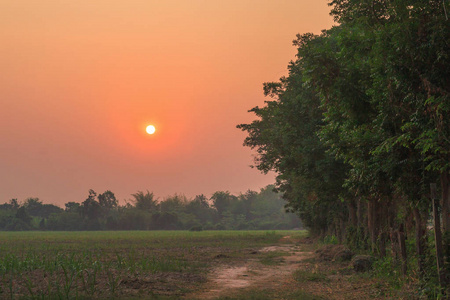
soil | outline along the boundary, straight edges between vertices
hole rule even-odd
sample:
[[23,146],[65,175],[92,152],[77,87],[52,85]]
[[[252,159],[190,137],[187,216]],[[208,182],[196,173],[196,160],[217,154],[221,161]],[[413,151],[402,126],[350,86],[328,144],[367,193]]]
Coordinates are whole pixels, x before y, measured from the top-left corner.
[[[368,273],[356,273],[347,259],[347,249],[337,245],[328,245],[316,250],[318,242],[310,238],[303,238],[287,236],[279,240],[273,239],[273,245],[262,248],[255,248],[195,245],[195,250],[191,247],[145,248],[139,248],[139,255],[146,257],[164,257],[170,253],[174,257],[181,257],[188,261],[196,261],[184,269],[144,271],[138,268],[134,271],[124,268],[105,267],[95,273],[92,268],[85,268],[80,272],[71,268],[68,273],[60,269],[49,273],[39,269],[24,271],[15,277],[3,276],[0,280],[0,299],[13,298],[26,298],[30,295],[40,295],[32,298],[43,298],[47,295],[52,294],[47,298],[64,298],[77,296],[94,299],[124,298],[133,299],[141,298],[146,299],[213,299],[221,297],[231,299],[378,299],[416,299],[417,289],[412,284],[408,291],[401,291],[390,286],[388,281],[377,278]],[[116,258],[103,252],[101,256],[105,265]],[[125,247],[120,255],[126,257]]]
[[298,246],[290,244],[271,246],[260,249],[258,252],[262,253],[275,252],[285,252],[288,254],[279,258],[276,265],[265,265],[256,259],[249,259],[241,262],[237,265],[233,266],[222,265],[215,268],[209,275],[209,279],[204,291],[196,295],[195,298],[202,299],[213,299],[222,296],[227,296],[231,295],[236,291],[243,288],[252,287],[252,288],[274,286],[281,282],[285,278],[289,277],[299,266],[300,262],[313,256],[313,252],[304,252]]
[[[202,290],[187,298],[192,299],[215,299],[221,297],[232,297],[236,295],[245,295],[245,291],[250,289],[265,290],[288,290],[297,289],[321,299],[372,299],[376,298],[391,299],[413,299],[410,294],[403,295],[398,291],[394,293],[387,283],[369,276],[362,276],[353,271],[349,262],[325,260],[323,255],[333,257],[337,252],[341,251],[340,246],[327,246],[322,251],[314,252],[315,245],[308,240],[294,242],[288,237],[284,237],[281,242],[285,241],[289,243],[263,248],[252,253],[276,253],[284,256],[275,256],[275,264],[266,265],[262,263],[260,259],[244,259],[238,262],[224,262],[213,269],[208,275],[208,279]],[[304,279],[295,277],[295,272],[304,272],[308,274],[318,274],[321,276]]]

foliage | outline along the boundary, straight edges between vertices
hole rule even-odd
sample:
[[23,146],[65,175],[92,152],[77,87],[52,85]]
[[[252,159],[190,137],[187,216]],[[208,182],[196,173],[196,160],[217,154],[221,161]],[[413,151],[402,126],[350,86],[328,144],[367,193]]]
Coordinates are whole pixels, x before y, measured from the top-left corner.
[[132,194],[132,195],[134,199],[132,201],[137,209],[145,211],[151,211],[155,209],[157,205],[156,199],[154,199],[154,195],[148,191],[145,194],[141,191],[136,192],[138,193]]
[[[450,230],[449,186],[450,182],[450,66],[450,24],[446,15],[450,7],[449,1],[392,1],[334,0],[329,3],[337,25],[316,35],[310,33],[297,35],[294,45],[298,50],[296,59],[288,65],[289,75],[279,81],[264,84],[264,94],[271,98],[264,107],[256,107],[250,110],[257,118],[251,123],[237,126],[248,133],[244,145],[256,150],[255,167],[265,173],[274,170],[277,174],[277,189],[282,192],[288,207],[299,215],[306,226],[314,233],[336,237],[337,241],[346,241],[351,248],[369,250],[381,257],[386,257],[390,244],[395,259],[401,262],[403,275],[407,275],[408,270],[430,286],[437,278],[437,270],[429,272],[438,251],[447,260],[445,238]],[[433,228],[438,232],[443,230],[444,248],[427,240],[427,222],[431,215],[429,184],[440,181],[440,214],[436,218],[442,219],[442,227]],[[415,267],[408,264],[408,257],[414,257]],[[408,241],[414,241],[414,245],[408,248]],[[447,285],[443,276],[441,286]]]
[[302,270],[298,270],[294,272],[294,279],[297,281],[303,282],[306,281],[316,281],[325,282],[327,281],[327,277],[326,274],[317,272],[307,271]]
[[259,192],[249,191],[238,196],[233,195],[228,192],[219,191],[213,194],[210,199],[203,195],[199,195],[191,199],[176,194],[157,201],[152,193],[148,192],[144,193],[140,191],[132,195],[133,200],[122,206],[118,204],[113,192],[109,191],[99,194],[90,189],[87,199],[81,203],[73,202],[67,202],[64,210],[54,205],[44,204],[38,198],[28,198],[23,205],[13,205],[14,201],[0,205],[0,230],[64,230],[68,231],[87,230],[187,230],[198,231],[210,229],[226,230],[231,229],[237,230],[254,229],[289,229],[302,227],[299,219],[293,214],[284,212],[284,202],[277,193],[273,192],[273,186],[268,186]]

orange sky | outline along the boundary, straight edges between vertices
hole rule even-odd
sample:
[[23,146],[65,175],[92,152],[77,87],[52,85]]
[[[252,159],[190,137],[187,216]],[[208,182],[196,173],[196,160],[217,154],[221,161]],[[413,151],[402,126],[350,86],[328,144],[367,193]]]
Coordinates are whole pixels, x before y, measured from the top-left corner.
[[[140,190],[151,190],[160,198],[176,193],[182,193],[189,197],[202,193],[208,196],[216,190],[227,190],[236,194],[251,189],[256,190],[274,181],[274,174],[265,176],[248,166],[252,163],[252,151],[241,146],[246,134],[235,128],[236,124],[250,122],[254,117],[246,110],[263,103],[262,82],[277,80],[286,73],[286,66],[296,53],[292,41],[297,33],[317,32],[333,26],[326,1],[319,0],[216,0],[165,1],[102,0],[58,1],[42,0],[12,1],[0,0],[0,203],[16,198],[38,197],[46,203],[62,205],[69,201],[84,202],[91,188],[99,193],[111,189],[121,202]],[[145,134],[145,126],[154,123],[158,132],[152,136]]]

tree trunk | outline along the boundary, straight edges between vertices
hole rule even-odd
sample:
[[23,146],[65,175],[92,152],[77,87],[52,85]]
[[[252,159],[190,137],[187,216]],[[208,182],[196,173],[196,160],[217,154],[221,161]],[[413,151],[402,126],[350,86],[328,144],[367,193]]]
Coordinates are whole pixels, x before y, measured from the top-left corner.
[[362,202],[360,197],[358,197],[357,202],[357,226],[359,227],[363,227],[364,220],[363,211]]
[[377,251],[378,229],[378,220],[377,215],[378,215],[377,211],[378,205],[377,201],[374,199],[370,199],[368,203],[368,213],[367,211],[368,219],[368,223],[371,242],[371,247],[373,252],[376,253]]
[[339,244],[342,244],[342,240],[341,231],[342,233],[341,229],[340,218],[335,218],[334,224],[335,230],[335,236],[337,239]]
[[382,258],[386,256],[386,235],[384,231],[382,231],[379,236],[379,241],[378,245],[379,249],[379,254]]
[[365,250],[369,249],[369,235],[370,237],[369,228],[369,221],[368,212],[364,211],[364,207],[368,207],[368,203],[363,203],[366,201],[359,198],[357,204],[358,229],[358,237],[361,241],[361,244]]
[[402,273],[405,277],[407,274],[407,257],[406,246],[405,237],[404,224],[400,224],[399,227],[398,234],[398,238],[400,249],[401,258],[402,268]]
[[349,218],[349,222],[352,226],[356,228],[358,226],[357,211],[357,206],[354,200],[350,200],[352,201],[348,201]]
[[400,255],[399,243],[398,234],[396,234],[396,232],[392,227],[390,230],[391,252],[391,255],[394,261],[397,262],[399,261]]
[[396,202],[391,199],[390,200],[390,205],[387,206],[387,225],[389,229],[389,238],[391,242],[391,256],[396,263],[399,259],[400,254],[399,243],[398,235],[395,228],[397,227],[396,224],[395,217],[397,209],[396,206]]
[[380,205],[380,203],[378,203],[376,212],[377,214],[375,218],[376,222],[378,225],[378,246],[380,257],[385,257],[386,255],[386,219],[388,216],[388,203],[385,204],[387,205]]
[[345,224],[344,219],[342,216],[340,219],[340,231],[341,239],[340,244],[342,244],[346,239],[346,228]]
[[374,250],[375,240],[376,242],[374,227],[374,222],[373,218],[374,216],[373,212],[374,208],[374,204],[372,199],[370,199],[367,204],[367,220],[368,228],[370,239],[372,251]]
[[418,208],[414,208],[413,213],[415,220],[415,235],[416,249],[416,253],[418,257],[418,266],[420,275],[423,276],[424,274],[424,267],[425,261],[424,263],[425,255],[424,242],[425,234],[424,223],[425,223],[422,219],[420,212]]
[[450,182],[449,178],[450,176],[448,172],[443,172],[445,173],[441,173],[441,181],[442,197],[441,201],[443,230],[445,234],[445,232],[450,231],[450,195],[449,190],[450,186]]
[[433,209],[433,219],[435,238],[436,261],[437,265],[437,269],[439,281],[441,287],[445,287],[445,276],[444,261],[443,252],[442,237],[440,219],[437,196],[436,195],[436,184],[431,184],[431,197]]

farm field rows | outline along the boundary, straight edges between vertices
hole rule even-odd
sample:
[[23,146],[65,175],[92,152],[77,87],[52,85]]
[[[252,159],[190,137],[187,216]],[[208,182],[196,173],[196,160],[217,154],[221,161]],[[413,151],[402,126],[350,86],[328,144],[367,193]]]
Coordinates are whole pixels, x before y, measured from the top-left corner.
[[[135,231],[103,232],[0,232],[0,299],[50,299],[147,298],[180,298],[199,290],[206,281],[206,275],[210,269],[219,263],[244,260],[254,256],[251,249],[258,249],[265,246],[277,244],[281,237],[288,235],[304,235],[305,231],[208,231],[198,232],[176,231]],[[256,254],[262,258],[266,254]]]
[[394,283],[384,279],[372,272],[360,273],[354,271],[349,261],[337,261],[321,258],[321,253],[332,254],[335,250],[344,247],[339,245],[324,245],[309,238],[306,231],[286,231],[133,231],[71,232],[0,232],[0,299],[228,299],[257,299],[261,300],[284,299],[413,299],[420,298],[414,286],[396,287]]

